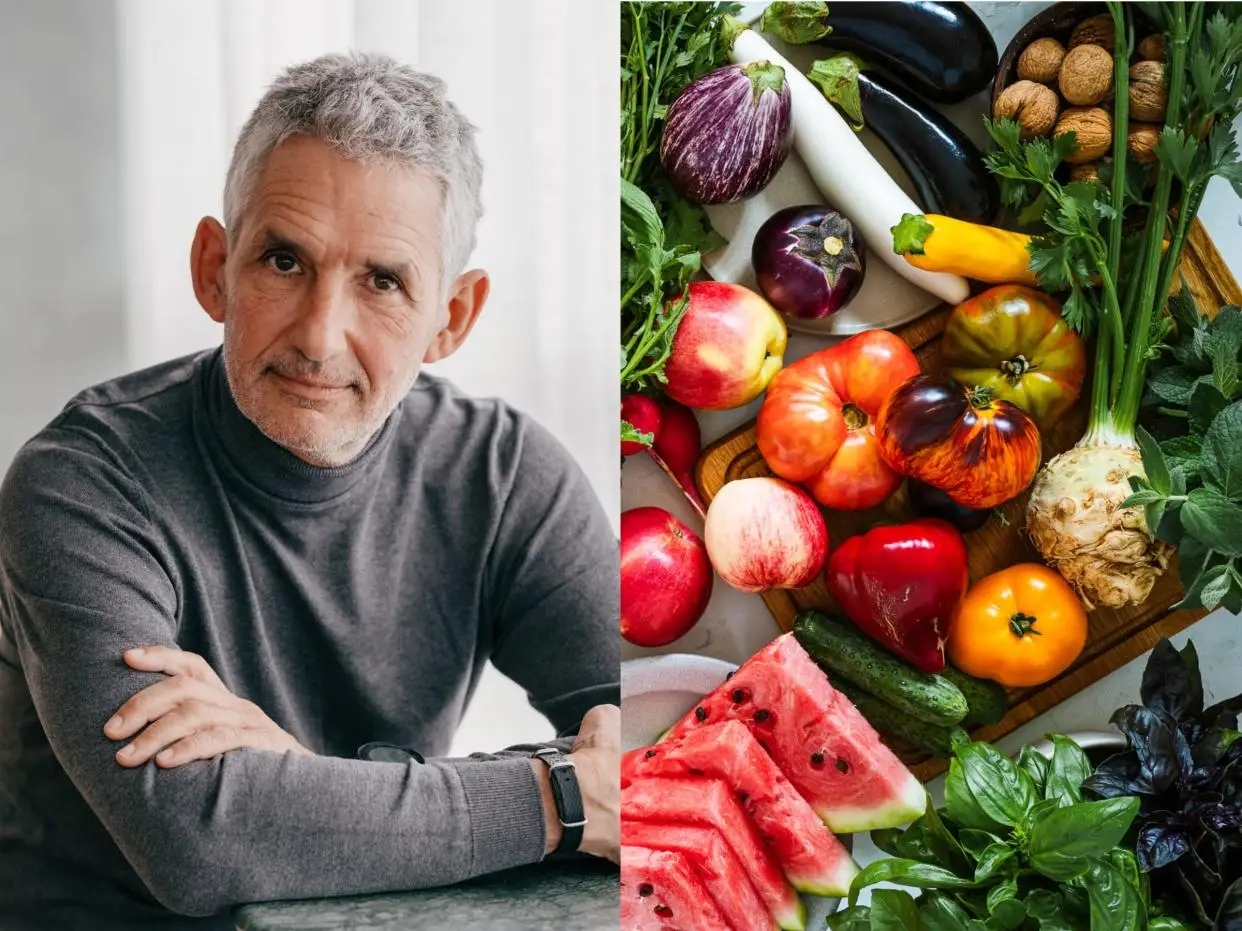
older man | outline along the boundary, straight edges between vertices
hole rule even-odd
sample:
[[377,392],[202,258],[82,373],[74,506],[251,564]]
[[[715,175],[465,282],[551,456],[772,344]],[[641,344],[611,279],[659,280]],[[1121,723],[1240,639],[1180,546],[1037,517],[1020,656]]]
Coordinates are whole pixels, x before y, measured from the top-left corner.
[[[483,271],[463,271],[474,242],[481,169],[469,124],[445,97],[441,82],[381,58],[330,56],[290,69],[265,95],[239,137],[225,187],[225,225],[204,218],[192,239],[191,271],[198,302],[224,329],[223,347],[156,366],[83,391],[17,455],[0,491],[0,929],[231,928],[226,909],[234,903],[436,886],[574,849],[616,860],[618,848],[618,545],[595,496],[566,451],[535,423],[498,401],[472,399],[419,367],[454,353],[475,325],[489,289]],[[487,660],[520,684],[561,735],[573,769],[530,747],[442,760]],[[560,783],[575,770],[587,825],[580,827],[572,786]]]

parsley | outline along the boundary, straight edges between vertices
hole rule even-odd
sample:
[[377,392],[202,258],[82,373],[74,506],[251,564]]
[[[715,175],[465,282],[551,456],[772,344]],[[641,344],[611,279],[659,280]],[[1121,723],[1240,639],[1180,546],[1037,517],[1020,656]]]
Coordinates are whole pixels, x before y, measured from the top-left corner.
[[622,5],[621,66],[621,148],[622,276],[620,373],[623,391],[656,389],[665,381],[663,371],[686,302],[680,297],[701,264],[701,255],[724,244],[709,224],[704,210],[675,192],[661,171],[657,152],[667,106],[689,83],[727,62],[727,46],[720,27],[723,16],[741,10],[737,3],[666,2],[627,2]]

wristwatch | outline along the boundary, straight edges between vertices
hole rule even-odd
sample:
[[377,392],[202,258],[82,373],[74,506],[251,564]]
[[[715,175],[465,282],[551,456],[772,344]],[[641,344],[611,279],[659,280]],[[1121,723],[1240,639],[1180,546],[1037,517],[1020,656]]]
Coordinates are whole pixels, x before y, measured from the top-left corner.
[[554,747],[537,750],[533,755],[548,765],[551,786],[559,819],[563,829],[560,843],[550,856],[556,856],[576,852],[581,844],[583,829],[587,822],[574,764],[560,751]]

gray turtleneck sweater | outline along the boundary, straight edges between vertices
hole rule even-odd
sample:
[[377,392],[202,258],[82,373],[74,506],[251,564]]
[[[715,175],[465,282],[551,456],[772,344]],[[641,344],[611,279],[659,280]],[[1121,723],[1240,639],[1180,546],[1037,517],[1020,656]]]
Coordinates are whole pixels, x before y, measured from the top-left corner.
[[[545,836],[539,789],[523,752],[442,760],[487,660],[519,683],[561,734],[572,733],[591,705],[618,701],[618,545],[597,499],[567,452],[533,421],[499,402],[469,399],[445,381],[424,374],[360,457],[342,468],[313,468],[271,442],[237,410],[216,349],[139,372],[85,391],[18,453],[0,489],[0,927],[7,929],[227,929],[229,905],[250,901],[340,895],[441,885],[542,858]],[[127,668],[122,651],[148,644],[174,645],[203,655],[233,693],[251,700],[316,756],[242,749],[170,770],[120,767],[102,726],[125,700],[162,676]],[[387,741],[420,751],[426,764],[358,760],[360,744]]]

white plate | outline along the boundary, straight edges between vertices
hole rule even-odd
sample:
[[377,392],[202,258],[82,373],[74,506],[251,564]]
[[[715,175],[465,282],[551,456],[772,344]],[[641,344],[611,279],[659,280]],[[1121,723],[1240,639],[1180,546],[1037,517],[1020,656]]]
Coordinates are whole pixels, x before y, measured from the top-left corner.
[[[715,278],[758,290],[751,263],[751,249],[756,231],[769,216],[785,207],[810,204],[831,204],[817,188],[796,151],[792,153],[770,184],[758,194],[742,203],[707,206],[706,212],[714,228],[728,240],[728,245],[704,257],[703,268]],[[846,306],[831,316],[815,320],[785,317],[789,329],[814,335],[840,337],[875,328],[893,328],[921,316],[940,303],[938,298],[907,281],[889,266],[870,244],[866,244],[866,273],[860,290]],[[912,185],[887,148],[868,131],[859,134],[865,145],[883,168],[915,201]],[[824,47],[814,44],[800,47],[787,45],[765,35],[777,51],[805,73],[815,61],[832,53]],[[754,25],[767,3],[745,3],[739,18]]]
[[[732,663],[704,656],[689,654],[666,654],[626,661],[621,663],[622,747],[626,752],[652,743],[700,701],[702,697],[717,688],[736,667]],[[806,929],[822,928],[828,916],[838,909],[839,899],[801,894],[807,909]],[[840,839],[847,849],[853,848],[850,835],[841,835]]]

